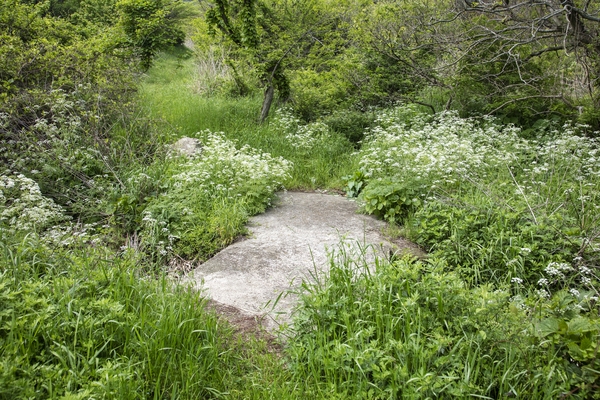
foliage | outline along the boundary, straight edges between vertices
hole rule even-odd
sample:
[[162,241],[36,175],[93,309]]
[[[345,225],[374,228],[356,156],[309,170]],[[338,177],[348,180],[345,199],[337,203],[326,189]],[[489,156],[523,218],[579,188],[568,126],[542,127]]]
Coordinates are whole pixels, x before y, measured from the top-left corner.
[[303,120],[308,121],[314,120],[321,115],[347,105],[349,97],[348,95],[353,89],[341,71],[337,68],[333,68],[326,70],[307,68],[293,72],[290,81],[293,107],[297,113]]
[[[157,124],[135,115],[136,109],[131,103],[134,86],[132,60],[123,49],[121,32],[116,25],[118,14],[112,1],[92,3],[85,1],[79,2],[79,8],[69,13],[70,18],[55,18],[45,7],[47,3],[29,4],[15,0],[0,5],[1,35],[0,56],[0,76],[3,87],[0,105],[0,136],[2,140],[2,163],[9,174],[21,174],[36,181],[42,193],[64,208],[67,215],[76,217],[86,224],[123,218],[123,208],[111,207],[109,198],[122,199],[129,170],[143,169],[159,151]],[[120,224],[120,228],[129,233],[132,229],[131,222]],[[135,201],[140,204],[148,193],[138,193]]]
[[239,67],[234,67],[230,60],[232,50],[228,47],[215,42],[214,38],[208,33],[209,29],[205,18],[195,18],[191,23],[191,31],[189,35],[194,44],[194,50],[196,54],[197,70],[197,74],[193,84],[196,91],[204,96],[211,97],[223,94],[237,96],[244,96],[250,93],[250,86],[255,89],[259,86],[257,82],[250,83],[243,78],[248,74],[240,73]]
[[421,205],[420,195],[423,191],[423,185],[417,181],[404,177],[396,177],[392,178],[383,178],[371,182],[361,191],[360,196],[364,203],[363,207],[367,213],[376,215],[392,223],[401,220],[417,207]]
[[57,205],[50,199],[43,196],[36,182],[28,178],[21,174],[14,176],[0,175],[0,222],[6,226],[11,228],[13,232],[21,230],[41,231],[65,220],[66,218],[61,207]]
[[275,117],[272,122],[273,128],[286,134],[286,138],[297,151],[302,152],[311,151],[313,148],[324,145],[332,140],[332,135],[327,125],[319,121],[306,124],[303,124],[300,119],[295,117],[291,109],[282,108],[277,110]]
[[377,126],[371,129],[360,152],[360,172],[365,178],[360,198],[365,201],[365,210],[393,221],[404,218],[416,241],[447,260],[449,264],[463,273],[463,277],[473,283],[507,282],[512,278],[519,278],[534,286],[550,262],[571,262],[576,257],[582,257],[586,265],[598,265],[598,211],[595,187],[598,183],[597,157],[599,149],[597,140],[581,136],[586,127],[547,128],[535,135],[539,140],[520,138],[521,130],[509,125],[501,126],[492,119],[481,120],[463,119],[451,113],[438,114],[433,119],[426,115],[413,115],[411,109],[401,108],[380,114]]
[[[554,334],[555,319],[537,321],[511,302],[510,293],[487,286],[469,289],[458,275],[446,269],[443,262],[433,259],[426,263],[403,259],[391,263],[380,259],[368,263],[364,248],[358,255],[345,247],[331,260],[329,272],[315,283],[304,282],[303,301],[298,311],[293,338],[290,343],[291,367],[297,379],[314,379],[320,383],[319,394],[329,398],[439,398],[472,397],[495,398],[509,396],[536,398],[553,398],[567,392],[576,393],[576,398],[593,398],[595,394],[593,364],[589,365],[584,375],[574,372],[578,364],[574,359],[562,358],[563,353],[546,338]],[[597,319],[572,319],[568,324],[573,335],[569,347],[577,354],[574,338],[578,335],[589,356],[593,353],[600,331]]]
[[[272,383],[277,382],[281,392],[287,375],[260,344],[249,336],[244,344],[236,343],[230,329],[204,308],[204,301],[198,292],[175,286],[166,277],[147,279],[140,276],[136,259],[132,252],[117,254],[110,250],[79,241],[67,251],[49,247],[32,235],[7,235],[1,230],[0,260],[0,398],[82,398],[132,399],[165,398],[195,399],[228,397],[233,398],[261,398],[277,390]],[[271,383],[267,386],[259,383],[268,377]]]
[[324,116],[321,120],[334,132],[344,135],[355,147],[359,147],[363,140],[365,131],[374,124],[375,116],[374,110],[363,112],[352,110],[343,109],[335,111],[328,115]]
[[166,186],[161,195],[150,201],[143,214],[141,234],[142,247],[161,259],[166,260],[174,254],[181,257],[206,259],[230,243],[239,235],[244,232],[244,225],[249,216],[263,211],[269,205],[275,191],[281,188],[284,180],[289,177],[290,163],[281,158],[275,158],[267,153],[261,153],[245,145],[238,149],[233,142],[226,140],[223,135],[205,131],[198,134],[203,144],[201,153],[174,167],[165,182]]
[[278,25],[277,19],[273,18],[273,12],[268,3],[254,0],[215,0],[206,13],[206,20],[209,32],[214,35],[219,31],[225,43],[234,47],[237,51],[237,56],[252,65],[258,75],[260,82],[265,88],[265,94],[260,119],[261,123],[267,117],[272,103],[275,89],[279,91],[281,96],[285,98],[289,91],[289,83],[284,71],[284,60],[288,53],[281,47],[290,45],[279,43],[277,33],[288,35],[284,27]]
[[444,87],[446,83],[443,78],[444,74],[451,72],[438,67],[441,60],[447,57],[450,49],[434,47],[436,42],[451,38],[453,30],[442,24],[432,24],[436,19],[444,17],[451,2],[415,1],[402,2],[393,0],[367,4],[362,8],[351,31],[361,58],[361,72],[352,80],[360,87],[357,96],[357,103],[363,107],[373,105],[388,107],[399,101],[410,102],[419,101],[419,92],[427,87]]
[[[297,113],[306,121],[312,121],[341,107],[364,111],[373,106],[389,107],[400,101],[424,105],[434,112],[456,108],[463,116],[486,114],[499,116],[510,122],[530,125],[540,118],[576,119],[596,125],[595,115],[598,107],[596,74],[598,62],[598,7],[579,1],[535,3],[519,2],[510,5],[492,0],[479,2],[415,0],[407,1],[389,0],[376,2],[311,0],[292,2],[266,1],[214,1],[208,7],[203,36],[206,41],[206,31],[218,32],[226,39],[216,42],[227,55],[226,61],[235,90],[247,94],[258,78],[265,91],[265,102],[272,83],[281,90],[281,99],[291,101]],[[201,61],[214,53],[199,51]],[[438,98],[432,100],[429,95],[434,92]]]
[[365,210],[395,222],[399,214],[410,236],[441,260],[465,282],[474,287],[490,284],[512,286],[513,306],[526,311],[536,327],[528,334],[542,339],[538,345],[556,351],[556,360],[570,360],[562,367],[574,386],[571,390],[584,398],[587,390],[594,391],[598,384],[598,312],[597,305],[599,281],[596,271],[599,261],[598,224],[597,187],[600,174],[596,158],[600,149],[598,141],[585,136],[587,127],[557,126],[550,122],[540,123],[524,134],[538,139],[521,138],[522,131],[512,126],[502,126],[492,119],[481,120],[465,119],[446,113],[434,116],[410,115],[408,108],[381,114],[378,126],[371,129],[362,148],[359,175],[364,177],[360,198],[365,201]]
[[345,76],[356,69],[355,57],[346,54],[350,41],[348,33],[352,18],[359,7],[351,2],[335,2],[316,0],[305,0],[293,2],[265,0],[256,1],[220,0],[211,2],[206,14],[206,21],[210,30],[228,52],[229,58],[228,63],[232,68],[236,85],[244,87],[244,72],[255,76],[250,81],[258,78],[265,91],[260,121],[265,121],[276,89],[282,101],[291,100],[297,110],[305,120],[315,119],[324,112],[331,111],[338,105],[347,103],[347,93],[355,88]]
[[120,24],[128,38],[129,44],[140,59],[141,65],[144,70],[148,69],[158,52],[170,46],[183,43],[185,35],[180,26],[183,19],[191,16],[191,9],[178,0],[118,0],[116,6],[121,14]]
[[97,98],[99,109],[106,110],[107,103],[121,100],[118,95],[129,88],[125,66],[112,50],[119,36],[109,27],[102,33],[88,27],[71,23],[68,20],[43,16],[44,10],[42,5],[34,6],[23,4],[17,0],[9,0],[0,6],[1,33],[0,50],[1,54],[0,77],[2,84],[2,109],[12,116],[11,127],[19,128],[31,124],[36,112],[48,109],[36,110],[35,106],[41,106],[46,100],[43,96],[50,91],[55,90],[71,91],[77,90],[93,94],[101,84],[105,97]]
[[261,98],[257,96],[233,97],[221,94],[215,94],[209,98],[199,95],[194,91],[198,77],[194,60],[190,59],[180,60],[172,51],[159,57],[156,67],[151,69],[141,88],[141,100],[147,108],[147,115],[156,118],[163,118],[171,125],[178,129],[179,135],[194,136],[196,132],[208,129],[213,132],[223,132],[227,139],[236,141],[240,146],[246,145],[269,153],[274,157],[283,157],[294,165],[290,172],[291,178],[285,182],[286,189],[341,189],[343,184],[341,177],[353,172],[355,161],[352,144],[341,134],[333,131],[325,121],[306,124],[287,107],[277,111],[263,125],[256,122],[256,110],[260,105]]
[[[553,114],[565,118],[573,118],[578,105],[593,110],[597,109],[597,82],[595,78],[599,53],[598,40],[598,7],[586,1],[502,2],[489,0],[477,1],[439,1],[418,0],[405,2],[390,0],[375,3],[365,8],[361,18],[366,23],[357,25],[358,40],[376,66],[369,75],[374,81],[381,75],[384,81],[375,87],[395,86],[392,91],[411,101],[424,101],[418,90],[426,86],[439,88],[446,96],[446,109],[452,105],[463,113],[471,115],[481,113],[503,116],[512,121],[530,125],[543,115]],[[400,68],[396,76],[391,75]],[[408,88],[402,89],[403,82]]]
[[345,190],[347,196],[352,198],[353,197],[357,197],[361,192],[364,187],[365,183],[365,176],[362,171],[358,170],[359,171],[355,171],[353,175],[346,176],[342,178],[346,183]]
[[[8,0],[0,4],[0,348],[0,398],[328,398],[463,397],[596,398],[600,384],[598,299],[600,250],[599,143],[590,127],[539,120],[540,114],[572,115],[579,105],[582,120],[597,123],[597,5],[572,2],[519,3],[432,1],[216,1],[198,27],[196,49],[204,57],[204,70],[216,66],[200,92],[214,95],[208,100],[192,90],[198,76],[188,51],[158,55],[161,48],[184,39],[180,22],[190,15],[190,5],[164,0],[94,0],[66,1]],[[204,260],[243,233],[247,216],[264,211],[283,184],[291,188],[340,188],[344,175],[349,196],[359,196],[366,211],[404,225],[404,231],[431,253],[429,261],[365,259],[365,254],[345,254],[332,260],[330,274],[304,286],[303,302],[282,363],[249,344],[240,347],[222,324],[204,310],[199,294],[142,274],[179,258]],[[249,94],[259,85],[279,89],[280,100],[290,99],[297,112],[282,107],[266,124],[256,125],[257,96],[231,99],[218,94]],[[203,152],[189,159],[171,153],[167,144],[184,135],[200,138]],[[409,101],[435,111],[453,106],[463,113],[498,113],[503,119],[469,119],[452,112],[425,114],[419,107],[371,108]],[[531,36],[531,22],[553,27],[563,44],[549,46],[550,37]],[[148,68],[155,59],[158,64],[143,77],[140,96],[134,99],[136,64]],[[500,123],[514,120],[531,122],[526,130]],[[226,38],[208,37],[209,26]]]

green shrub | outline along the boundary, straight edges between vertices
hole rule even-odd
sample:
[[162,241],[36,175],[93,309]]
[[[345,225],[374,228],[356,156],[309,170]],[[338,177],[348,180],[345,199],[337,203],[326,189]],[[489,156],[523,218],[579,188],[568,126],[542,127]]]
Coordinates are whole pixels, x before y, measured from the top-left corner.
[[322,120],[332,131],[343,135],[352,143],[357,147],[358,147],[364,137],[366,130],[372,126],[375,118],[375,112],[364,112],[348,110],[342,109],[344,110],[337,110],[330,114],[322,118]]
[[173,45],[182,44],[185,38],[185,34],[181,27],[182,20],[191,16],[193,12],[189,6],[177,0],[117,0],[116,9],[120,15],[119,25],[127,37],[126,44],[132,48],[134,53],[139,58],[142,69],[147,70],[151,65],[153,60],[160,51]]
[[400,221],[406,217],[408,213],[417,209],[421,204],[420,196],[423,192],[421,185],[408,177],[397,177],[382,178],[371,181],[362,191],[360,196],[364,203],[363,207],[366,212],[380,217],[392,223]]
[[341,71],[334,69],[327,71],[318,71],[311,69],[295,70],[292,76],[290,84],[294,109],[301,117],[305,121],[311,121],[315,120],[322,115],[332,111],[348,102],[349,97],[348,95],[352,88],[350,82],[346,79]]

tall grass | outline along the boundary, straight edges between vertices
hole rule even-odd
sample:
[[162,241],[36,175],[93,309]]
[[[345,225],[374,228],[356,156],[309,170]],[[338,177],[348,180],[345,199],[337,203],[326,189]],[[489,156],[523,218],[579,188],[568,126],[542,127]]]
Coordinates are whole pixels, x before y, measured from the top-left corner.
[[33,235],[3,240],[0,249],[0,399],[28,398],[33,399],[59,398],[80,399],[188,399],[211,398],[269,398],[271,393],[286,391],[286,373],[274,356],[264,350],[264,345],[249,336],[242,343],[234,337],[230,329],[215,316],[204,309],[204,301],[198,292],[175,286],[166,278],[144,279],[136,272],[136,261],[128,254],[118,255],[101,248],[64,251],[45,247]]
[[296,320],[294,335],[290,342],[291,366],[297,380],[313,380],[317,382],[316,394],[326,398],[386,399],[466,398],[471,397],[493,399],[507,397],[544,399],[557,398],[571,389],[570,374],[566,372],[563,359],[537,337],[525,312],[510,307],[510,293],[487,287],[469,289],[457,274],[447,270],[443,262],[432,260],[425,263],[407,259],[390,262],[380,259],[368,263],[363,252],[353,253],[342,247],[337,256],[332,257],[328,274],[316,283],[305,282],[303,301]]
[[195,91],[198,64],[188,52],[179,48],[163,54],[157,61],[143,81],[140,91],[140,102],[147,107],[150,116],[164,119],[173,126],[180,136],[193,136],[197,132],[205,130],[224,133],[228,139],[237,140],[240,146],[247,145],[277,157],[281,156],[294,163],[294,167],[290,178],[285,185],[289,189],[342,188],[342,177],[354,169],[353,145],[343,136],[332,135],[332,139],[308,152],[299,152],[287,133],[272,123],[272,117],[265,124],[257,124],[262,99],[259,94],[245,97],[229,97],[225,95],[206,96]]

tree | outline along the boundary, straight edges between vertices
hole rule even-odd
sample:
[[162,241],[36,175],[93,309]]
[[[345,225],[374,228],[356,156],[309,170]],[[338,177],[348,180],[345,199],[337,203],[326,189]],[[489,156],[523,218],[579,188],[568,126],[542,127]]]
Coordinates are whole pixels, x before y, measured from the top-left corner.
[[389,58],[406,67],[405,73],[429,86],[438,87],[448,98],[447,107],[452,101],[459,102],[460,108],[481,113],[522,115],[527,112],[532,119],[554,111],[574,115],[580,106],[586,104],[594,110],[600,106],[597,93],[600,53],[600,3],[587,0],[514,0],[510,1],[488,0],[477,1],[455,0],[438,1],[422,0],[403,1],[389,0],[378,2],[369,7],[365,14],[369,23],[363,43],[368,50]]
[[127,37],[128,43],[140,60],[142,68],[146,70],[150,67],[153,59],[159,51],[171,45],[183,43],[186,35],[181,28],[181,21],[192,14],[186,6],[178,0],[119,0],[116,5],[121,14],[121,25]]
[[235,57],[245,60],[255,69],[264,92],[264,96],[259,121],[263,122],[268,115],[276,93],[284,100],[290,95],[290,81],[287,73],[289,68],[300,68],[303,61],[315,46],[322,46],[323,42],[319,39],[323,30],[327,30],[335,19],[335,15],[328,13],[323,1],[313,0],[212,0],[205,16],[214,36],[220,35],[221,39],[236,49]]
[[264,97],[259,119],[261,123],[267,118],[273,100],[276,88],[284,98],[289,90],[289,83],[284,72],[284,59],[287,54],[277,57],[278,50],[275,44],[278,40],[277,33],[283,32],[275,19],[272,10],[264,3],[257,0],[214,0],[211,7],[206,14],[206,18],[212,33],[216,34],[217,30],[222,34],[222,38],[231,43],[240,51],[245,52],[251,63],[256,65],[261,83],[264,87]]
[[425,1],[387,1],[374,3],[363,9],[352,31],[360,51],[364,56],[362,62],[366,70],[366,91],[370,91],[374,105],[384,105],[394,101],[416,102],[420,91],[427,87],[438,87],[446,89],[450,87],[444,78],[447,72],[438,68],[445,60],[451,57],[452,51],[449,46],[436,46],[435,42],[443,38],[449,39],[456,34],[456,30],[440,25],[431,25],[430,21],[444,16],[448,8],[449,2]]
[[[586,97],[590,99],[592,107],[600,106],[597,94],[600,54],[600,6],[597,2],[568,0],[498,1],[485,0],[469,5],[455,14],[455,18],[464,20],[467,28],[464,43],[469,45],[462,55],[465,71],[479,64],[489,66],[490,72],[481,76],[480,81],[486,82],[499,94],[512,94],[493,104],[490,114],[515,105],[520,109],[532,100],[546,100],[549,104],[561,102],[573,110]],[[506,79],[511,74],[513,79]]]

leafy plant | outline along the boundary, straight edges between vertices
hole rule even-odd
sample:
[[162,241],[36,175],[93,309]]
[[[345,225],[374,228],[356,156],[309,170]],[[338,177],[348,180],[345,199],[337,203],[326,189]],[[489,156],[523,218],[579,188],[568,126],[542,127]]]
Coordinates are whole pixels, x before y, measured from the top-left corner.
[[364,173],[360,170],[353,173],[355,174],[341,178],[346,182],[345,192],[348,197],[357,197],[361,192],[364,187],[366,178]]
[[343,110],[336,110],[330,115],[323,117],[323,122],[329,126],[332,131],[343,135],[358,148],[365,136],[365,132],[373,125],[376,113],[374,112],[363,112],[341,109]]
[[191,16],[191,10],[178,0],[119,0],[115,6],[121,15],[120,25],[127,37],[129,44],[140,60],[141,65],[144,70],[148,69],[158,52],[172,45],[184,43],[185,34],[180,26],[183,19]]
[[165,260],[169,256],[176,254],[182,257],[206,259],[220,249],[230,243],[240,234],[244,232],[244,225],[249,215],[264,211],[265,207],[269,204],[275,191],[280,188],[288,175],[292,164],[281,158],[276,158],[267,153],[262,153],[248,146],[236,147],[235,143],[224,138],[223,134],[205,131],[198,134],[203,144],[201,153],[189,159],[180,159],[180,164],[174,169],[166,180],[167,186],[162,195],[150,201],[143,214],[141,235],[143,247],[159,259]]
[[367,213],[376,215],[392,223],[402,220],[409,212],[414,210],[421,205],[422,190],[417,183],[409,179],[404,179],[400,177],[384,178],[372,181],[365,187],[361,193],[360,198],[364,203],[363,207]]

